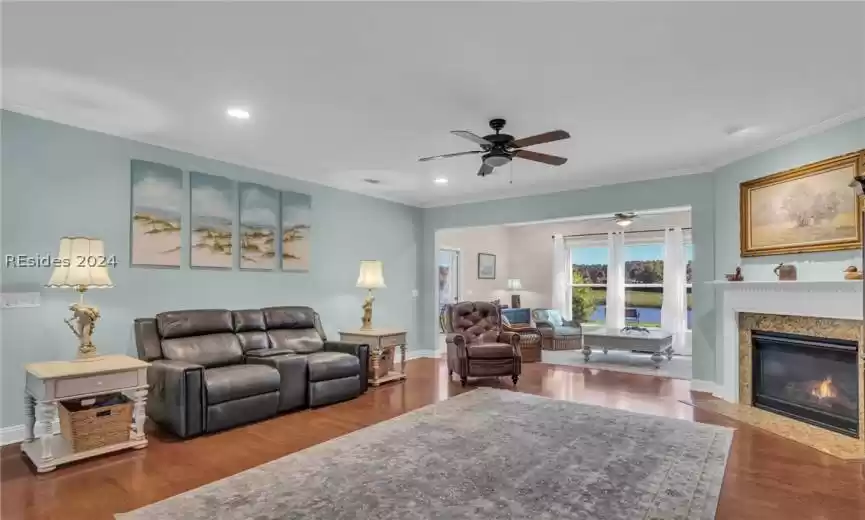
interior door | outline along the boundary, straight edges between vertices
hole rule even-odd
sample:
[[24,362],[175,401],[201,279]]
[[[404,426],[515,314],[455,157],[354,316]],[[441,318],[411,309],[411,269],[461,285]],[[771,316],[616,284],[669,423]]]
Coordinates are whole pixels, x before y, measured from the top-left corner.
[[461,290],[460,283],[460,250],[448,249],[443,248],[438,251],[437,258],[438,280],[437,290],[440,315],[444,305],[454,303],[460,301]]

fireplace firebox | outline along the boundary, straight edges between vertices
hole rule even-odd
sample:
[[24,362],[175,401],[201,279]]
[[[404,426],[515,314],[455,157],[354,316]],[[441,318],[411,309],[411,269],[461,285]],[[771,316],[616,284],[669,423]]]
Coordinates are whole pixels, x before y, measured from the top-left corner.
[[752,330],[753,357],[753,406],[822,427],[848,436],[859,437],[859,417],[857,359],[858,345],[854,341],[757,330]]

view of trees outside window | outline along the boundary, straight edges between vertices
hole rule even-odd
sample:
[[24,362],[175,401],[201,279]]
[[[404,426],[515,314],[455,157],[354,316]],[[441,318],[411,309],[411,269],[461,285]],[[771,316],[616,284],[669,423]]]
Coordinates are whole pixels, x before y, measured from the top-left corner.
[[571,257],[573,278],[572,299],[572,319],[580,323],[604,324],[605,320],[607,269],[609,258],[608,248],[603,246],[596,247],[583,247],[572,249]]
[[[626,308],[636,315],[640,325],[650,327],[659,327],[661,322],[661,309],[663,298],[663,271],[664,245],[656,243],[638,244],[631,243],[625,246],[625,288]],[[609,252],[607,247],[595,246],[593,247],[577,247],[572,250],[573,293],[572,300],[573,318],[587,324],[605,324],[607,268],[609,260]],[[687,327],[691,328],[692,313],[691,278],[691,266],[693,258],[693,245],[686,244],[686,257]]]

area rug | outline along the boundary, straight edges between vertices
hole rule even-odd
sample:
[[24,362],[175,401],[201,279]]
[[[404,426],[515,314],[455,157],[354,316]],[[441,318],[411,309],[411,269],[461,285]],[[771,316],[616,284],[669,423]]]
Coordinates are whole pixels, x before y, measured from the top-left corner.
[[542,351],[542,362],[548,363],[645,375],[649,375],[688,380],[692,379],[692,358],[688,356],[675,355],[672,360],[663,359],[660,368],[656,368],[649,354],[612,350],[605,354],[598,348],[594,348],[589,362],[586,362],[581,351],[577,350],[549,351]]
[[116,515],[121,520],[265,520],[288,519],[323,520],[374,518],[392,520],[464,519],[589,520],[676,519],[701,520],[714,518],[733,432],[726,428],[550,399],[511,391],[481,388],[332,440],[127,514]]

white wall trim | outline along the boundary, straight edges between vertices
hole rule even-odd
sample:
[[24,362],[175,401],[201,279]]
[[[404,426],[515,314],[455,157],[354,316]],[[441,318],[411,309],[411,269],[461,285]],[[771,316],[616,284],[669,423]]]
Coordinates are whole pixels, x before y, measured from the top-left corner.
[[862,281],[836,281],[809,281],[709,282],[723,290],[721,307],[718,311],[720,340],[718,358],[723,369],[719,391],[720,397],[730,402],[738,403],[739,393],[739,342],[738,315],[741,311],[784,315],[859,320],[863,319]]
[[691,391],[704,392],[710,393],[716,396],[718,395],[719,387],[714,381],[708,381],[704,380],[692,379],[691,382]]
[[[25,426],[22,424],[0,428],[0,446],[4,446],[10,444],[18,443],[24,440],[25,430]],[[52,427],[54,432],[60,432],[60,426],[59,419],[55,419]],[[38,421],[35,427],[35,434],[37,438],[40,434],[40,429]]]

